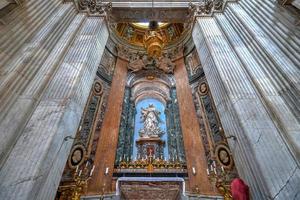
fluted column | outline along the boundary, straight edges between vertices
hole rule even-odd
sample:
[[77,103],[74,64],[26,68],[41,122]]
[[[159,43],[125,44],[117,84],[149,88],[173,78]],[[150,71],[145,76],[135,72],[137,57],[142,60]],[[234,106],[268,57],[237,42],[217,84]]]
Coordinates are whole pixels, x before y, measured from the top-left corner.
[[[72,140],[78,127],[82,113],[88,97],[108,36],[108,31],[103,18],[95,17],[87,17],[77,13],[70,22],[70,24],[53,46],[49,43],[51,50],[48,55],[43,61],[35,59],[29,62],[42,62],[42,65],[30,65],[28,69],[35,66],[39,68],[30,79],[26,86],[22,96],[34,99],[37,103],[24,128],[20,130],[20,135],[4,163],[0,173],[0,198],[9,200],[40,199],[54,199],[57,188],[73,141]],[[37,52],[45,50],[38,45],[34,46],[35,42],[38,42],[39,38],[32,39],[34,49],[37,48],[33,56],[37,56]],[[49,30],[43,27],[37,37],[45,34]],[[60,13],[64,20],[68,18],[64,13]],[[55,23],[55,17],[48,21]],[[19,111],[14,111],[22,113],[22,107],[20,106]],[[2,77],[8,80],[8,74]],[[28,64],[24,61],[24,68]],[[54,35],[55,29],[50,32]],[[49,35],[46,41],[53,36]],[[14,73],[18,76],[19,70]],[[16,64],[16,69],[20,66]],[[45,44],[41,41],[40,45]]]
[[[78,29],[84,18],[85,17],[78,15],[76,18],[76,10],[71,3],[63,4],[53,1],[41,1],[26,1],[22,7],[23,9],[19,7],[7,17],[15,17],[9,24],[0,29],[0,120],[0,165],[2,165],[7,156],[10,149],[16,141],[38,101],[49,80],[55,71],[61,58],[76,34]],[[40,13],[42,9],[43,13]]]
[[[293,46],[298,40],[295,32],[289,30],[291,23],[283,24],[279,13],[275,13],[277,8],[274,3],[268,0],[262,1],[241,1],[229,4],[224,13],[216,14],[212,17],[203,17],[198,19],[193,31],[193,36],[200,58],[226,134],[237,136],[237,142],[229,141],[239,173],[251,187],[253,199],[294,199],[299,192],[300,176],[299,164],[296,158],[299,151],[299,126],[297,109],[291,105],[298,105],[299,99],[299,76],[298,61],[299,54]],[[265,6],[248,7],[256,3]],[[280,34],[285,36],[280,39],[276,38]],[[283,41],[289,38],[291,44]],[[264,12],[259,10],[265,8]]]

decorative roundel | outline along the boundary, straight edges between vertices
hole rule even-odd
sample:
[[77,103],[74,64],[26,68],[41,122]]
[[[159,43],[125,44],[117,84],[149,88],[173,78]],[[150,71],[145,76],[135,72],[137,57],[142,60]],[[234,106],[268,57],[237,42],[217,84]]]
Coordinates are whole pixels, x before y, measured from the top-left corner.
[[80,165],[84,162],[84,158],[86,153],[85,147],[81,144],[78,144],[74,146],[73,147],[70,154],[68,161],[68,163],[70,168],[75,168],[79,165]]
[[208,91],[208,87],[206,82],[201,82],[199,85],[198,90],[200,95],[206,95]]
[[231,169],[233,166],[233,160],[231,155],[230,150],[226,144],[222,143],[220,144],[218,144],[215,150],[215,155],[217,159],[218,162],[224,167],[228,169]]
[[101,82],[97,81],[95,81],[93,86],[93,90],[95,95],[101,95],[103,91],[103,87]]

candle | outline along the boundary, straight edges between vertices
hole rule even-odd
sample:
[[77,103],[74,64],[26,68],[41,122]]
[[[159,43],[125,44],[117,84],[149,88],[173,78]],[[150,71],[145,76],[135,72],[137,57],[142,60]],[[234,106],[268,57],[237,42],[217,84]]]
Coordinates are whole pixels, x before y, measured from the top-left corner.
[[90,175],[91,177],[95,168],[95,166],[94,164],[91,170]]
[[108,166],[107,168],[106,166],[105,175],[107,175],[109,171],[109,170]]
[[79,168],[79,165],[77,165],[75,173],[77,173]]
[[224,172],[224,168],[225,167],[221,166],[222,171]]
[[192,167],[192,172],[194,176],[196,173],[195,167]]
[[207,175],[209,175],[209,169],[207,167]]
[[213,162],[213,166],[216,167],[216,164],[214,160]]
[[216,169],[215,167],[214,169],[214,173],[217,174]]
[[81,171],[80,169],[78,177],[79,176],[81,176],[82,170]]
[[213,167],[214,166],[210,165],[211,171],[213,171]]

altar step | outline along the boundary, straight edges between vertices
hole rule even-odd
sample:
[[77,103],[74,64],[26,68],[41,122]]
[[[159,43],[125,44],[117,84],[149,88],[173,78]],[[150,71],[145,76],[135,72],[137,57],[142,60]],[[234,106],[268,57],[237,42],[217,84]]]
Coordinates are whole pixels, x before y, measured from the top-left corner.
[[[181,200],[222,200],[225,199],[221,196],[212,196],[202,195],[188,194],[184,195],[186,196],[182,196]],[[89,196],[85,196],[81,197],[81,200],[122,200],[120,197],[114,194],[110,194],[112,195],[106,195],[100,196],[102,195]]]

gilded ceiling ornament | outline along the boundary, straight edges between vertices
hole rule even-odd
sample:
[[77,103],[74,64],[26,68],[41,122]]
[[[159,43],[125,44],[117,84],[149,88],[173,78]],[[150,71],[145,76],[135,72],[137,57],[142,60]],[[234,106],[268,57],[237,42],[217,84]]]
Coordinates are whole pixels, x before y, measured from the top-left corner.
[[154,58],[158,58],[161,56],[163,48],[164,48],[165,44],[165,43],[161,35],[158,31],[152,30],[150,30],[145,34],[144,39],[144,45],[148,54],[148,56]]

